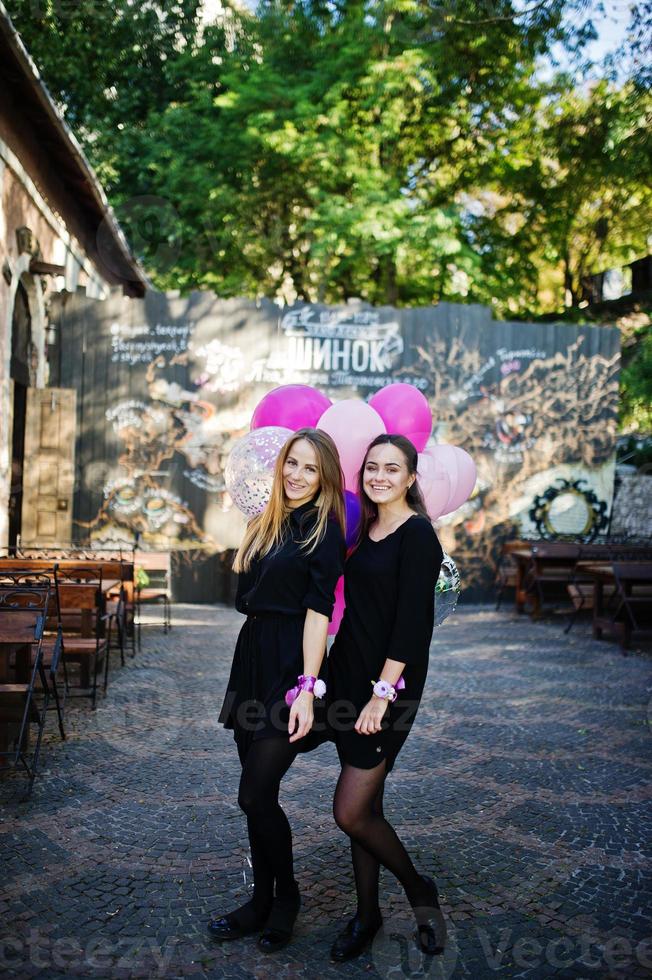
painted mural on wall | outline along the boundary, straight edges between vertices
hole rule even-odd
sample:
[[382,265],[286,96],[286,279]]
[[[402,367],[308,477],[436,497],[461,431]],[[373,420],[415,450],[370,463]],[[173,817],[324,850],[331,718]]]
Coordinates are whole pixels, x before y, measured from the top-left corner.
[[79,540],[96,544],[139,541],[141,547],[174,549],[192,555],[237,546],[245,524],[223,485],[224,466],[233,442],[247,431],[253,408],[265,392],[278,384],[305,383],[320,387],[330,398],[369,397],[382,386],[398,380],[412,383],[427,395],[434,413],[434,440],[463,446],[478,466],[478,482],[472,498],[454,514],[442,519],[439,536],[462,570],[466,589],[478,596],[490,587],[496,553],[506,536],[594,538],[605,531],[612,497],[620,335],[616,329],[496,322],[487,308],[446,305],[406,311],[353,304],[338,308],[301,304],[284,310],[267,301],[221,300],[203,292],[183,300],[151,292],[143,301],[114,296],[102,303],[76,295],[60,305],[61,384],[79,389],[79,468],[74,520]]

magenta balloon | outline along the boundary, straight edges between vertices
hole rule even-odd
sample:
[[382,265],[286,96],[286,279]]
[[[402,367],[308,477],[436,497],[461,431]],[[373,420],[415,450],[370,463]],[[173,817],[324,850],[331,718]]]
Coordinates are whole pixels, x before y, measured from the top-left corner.
[[395,383],[381,389],[368,402],[378,413],[385,424],[387,432],[401,434],[410,439],[419,453],[424,449],[431,434],[432,422],[432,415],[427,399],[418,389],[408,383]]
[[280,426],[295,430],[306,427],[315,427],[319,419],[332,403],[323,393],[308,385],[295,384],[281,386],[274,389],[264,396],[255,408],[250,426],[252,430],[267,426]]
[[317,427],[328,433],[333,439],[337,447],[344,476],[346,489],[354,491],[357,489],[357,477],[368,445],[375,437],[386,432],[383,421],[378,414],[371,406],[359,399],[346,399],[332,405],[326,410],[317,423]]
[[450,495],[451,482],[448,473],[427,453],[419,454],[417,470],[418,483],[425,501],[427,510],[431,520],[435,520],[443,514]]
[[346,516],[346,543],[348,547],[352,546],[356,539],[359,527],[361,515],[361,503],[356,493],[346,490],[344,496]]
[[336,635],[342,620],[345,608],[344,589],[344,578],[340,577],[336,585],[335,592],[335,602],[332,616],[328,628],[328,635]]

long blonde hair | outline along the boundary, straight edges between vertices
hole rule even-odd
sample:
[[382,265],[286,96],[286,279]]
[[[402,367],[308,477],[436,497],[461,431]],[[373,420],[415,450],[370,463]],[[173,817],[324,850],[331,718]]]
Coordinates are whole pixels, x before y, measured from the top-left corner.
[[254,556],[264,556],[280,544],[293,509],[288,506],[283,484],[283,469],[294,443],[303,439],[310,443],[316,454],[320,488],[316,502],[317,518],[309,536],[300,544],[309,555],[325,536],[328,519],[332,513],[345,533],[344,480],[335,443],[328,434],[318,429],[306,428],[295,431],[282,448],[275,465],[270,501],[262,512],[251,520],[234,560],[233,569],[236,573],[248,571]]

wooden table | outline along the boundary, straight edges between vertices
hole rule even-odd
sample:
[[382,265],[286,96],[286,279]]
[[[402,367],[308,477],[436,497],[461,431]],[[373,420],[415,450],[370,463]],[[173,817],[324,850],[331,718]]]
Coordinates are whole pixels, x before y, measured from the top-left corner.
[[604,585],[614,586],[616,581],[611,562],[581,562],[582,572],[593,579],[593,638],[601,638],[605,619],[604,610]]
[[[602,638],[604,629],[618,636],[624,649],[628,641],[628,624],[626,620],[620,621],[615,618],[616,610],[613,617],[607,614],[605,606],[605,586],[616,587],[617,581],[612,563],[602,562],[582,562],[582,570],[593,579],[593,638]],[[630,595],[633,587],[652,588],[652,562],[640,562],[641,570],[649,569],[649,577],[639,578],[632,582],[626,582],[622,585],[626,595]],[[630,566],[640,564],[629,562]]]

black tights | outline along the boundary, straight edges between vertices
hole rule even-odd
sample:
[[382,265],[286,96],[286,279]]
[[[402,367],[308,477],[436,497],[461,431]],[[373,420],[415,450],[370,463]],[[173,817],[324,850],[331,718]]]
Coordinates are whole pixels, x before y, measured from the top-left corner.
[[251,851],[254,885],[254,893],[249,907],[258,917],[267,915],[275,890],[278,897],[288,897],[296,894],[293,866],[292,837],[288,820],[278,801],[280,782],[296,757],[297,748],[284,737],[272,737],[252,742],[247,749],[238,748],[242,769],[238,799],[239,805],[246,815]]
[[335,819],[338,825],[350,838],[358,906],[356,916],[364,925],[371,925],[380,919],[378,898],[379,869],[381,864],[396,876],[405,890],[409,902],[415,908],[427,904],[429,900],[428,886],[416,870],[405,848],[383,814],[383,797],[386,766],[384,761],[373,769],[365,770],[344,764],[336,789],[333,807]]

